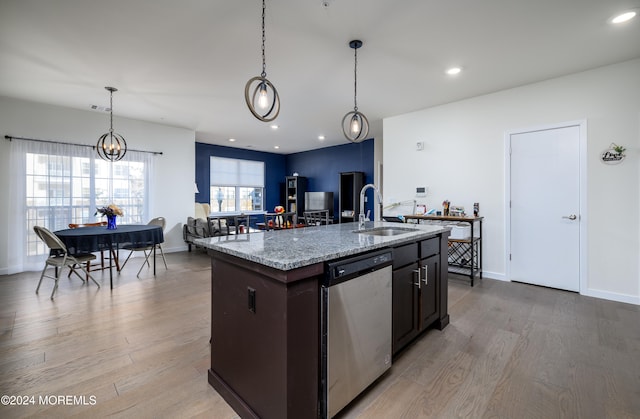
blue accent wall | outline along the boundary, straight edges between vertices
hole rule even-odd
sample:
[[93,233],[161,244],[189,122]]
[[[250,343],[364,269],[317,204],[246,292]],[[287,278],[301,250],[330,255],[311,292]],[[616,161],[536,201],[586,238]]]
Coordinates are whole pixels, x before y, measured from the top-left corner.
[[274,208],[280,201],[281,188],[280,184],[283,183],[286,175],[286,157],[283,155],[215,145],[196,142],[195,152],[196,182],[200,193],[195,195],[195,202],[210,203],[210,156],[258,161],[265,162],[265,187],[264,191],[265,205],[265,209],[269,210]]
[[[270,210],[277,205],[282,205],[282,194],[285,176],[291,176],[294,172],[308,178],[308,191],[334,192],[334,213],[337,219],[338,209],[339,175],[341,172],[360,171],[365,173],[365,184],[374,182],[374,140],[370,139],[356,144],[352,143],[285,155],[255,151],[196,142],[196,166],[196,182],[200,193],[195,195],[196,202],[210,203],[209,183],[210,179],[210,156],[260,161],[265,162],[265,209]],[[364,208],[373,214],[373,196],[372,191],[367,191],[368,201]]]
[[[365,173],[365,184],[374,182],[374,140],[370,139],[359,143],[352,143],[286,155],[286,171],[288,176],[296,172],[301,176],[308,177],[308,191],[334,192],[334,215],[337,219],[338,212],[339,174],[343,172],[360,171]],[[373,215],[373,191],[367,191],[368,201],[365,206],[365,214],[368,209]]]

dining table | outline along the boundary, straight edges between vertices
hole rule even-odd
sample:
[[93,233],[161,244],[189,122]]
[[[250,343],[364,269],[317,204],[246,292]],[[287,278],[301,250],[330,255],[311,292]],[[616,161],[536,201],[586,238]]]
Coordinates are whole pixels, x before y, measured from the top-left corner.
[[[59,230],[54,232],[65,245],[70,253],[91,253],[106,250],[117,253],[120,248],[125,245],[136,248],[147,247],[153,247],[153,272],[155,277],[156,271],[156,245],[164,241],[163,231],[162,227],[157,225],[119,224],[116,229],[108,229],[104,226],[96,226]],[[113,290],[113,281],[112,264],[110,258],[109,263],[110,285]]]

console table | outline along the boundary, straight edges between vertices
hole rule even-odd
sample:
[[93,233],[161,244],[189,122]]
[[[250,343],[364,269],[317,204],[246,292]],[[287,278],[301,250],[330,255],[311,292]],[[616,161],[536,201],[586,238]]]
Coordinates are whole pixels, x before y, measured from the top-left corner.
[[470,237],[461,239],[449,237],[448,244],[448,252],[449,272],[462,275],[469,277],[471,286],[473,286],[475,277],[482,279],[482,227],[483,217],[440,216],[426,215],[404,215],[406,222],[413,220],[417,223],[432,223],[435,221],[457,223],[468,223],[470,226]]

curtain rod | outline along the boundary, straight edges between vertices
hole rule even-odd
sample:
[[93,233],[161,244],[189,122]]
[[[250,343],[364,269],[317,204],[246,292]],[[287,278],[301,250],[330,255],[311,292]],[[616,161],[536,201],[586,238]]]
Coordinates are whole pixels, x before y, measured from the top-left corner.
[[[96,146],[83,144],[63,142],[59,141],[52,140],[32,139],[34,138],[17,137],[13,136],[5,135],[5,139],[12,141],[13,139],[30,141],[46,143],[56,144],[67,145],[82,147],[89,147],[95,150]],[[129,149],[127,150],[130,151],[148,153],[156,155],[163,155],[163,152],[150,151]]]

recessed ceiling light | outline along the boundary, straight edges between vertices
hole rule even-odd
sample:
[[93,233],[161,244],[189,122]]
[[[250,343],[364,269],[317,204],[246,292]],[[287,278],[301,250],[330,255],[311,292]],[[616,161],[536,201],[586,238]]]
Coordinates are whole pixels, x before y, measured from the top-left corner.
[[453,67],[446,70],[446,74],[451,75],[455,75],[459,74],[462,70],[460,67]]
[[318,140],[322,141],[325,140],[325,136],[323,135],[319,135],[318,138]]
[[271,128],[275,130],[279,128],[279,126],[275,124],[270,126],[272,127]]
[[234,138],[229,138],[228,142],[229,141],[230,142],[234,142],[237,140]]
[[636,11],[628,11],[621,14],[617,15],[611,19],[611,23],[616,24],[618,24],[626,22],[636,17],[637,13]]
[[279,149],[280,148],[277,144],[276,146],[275,144],[274,149]]

